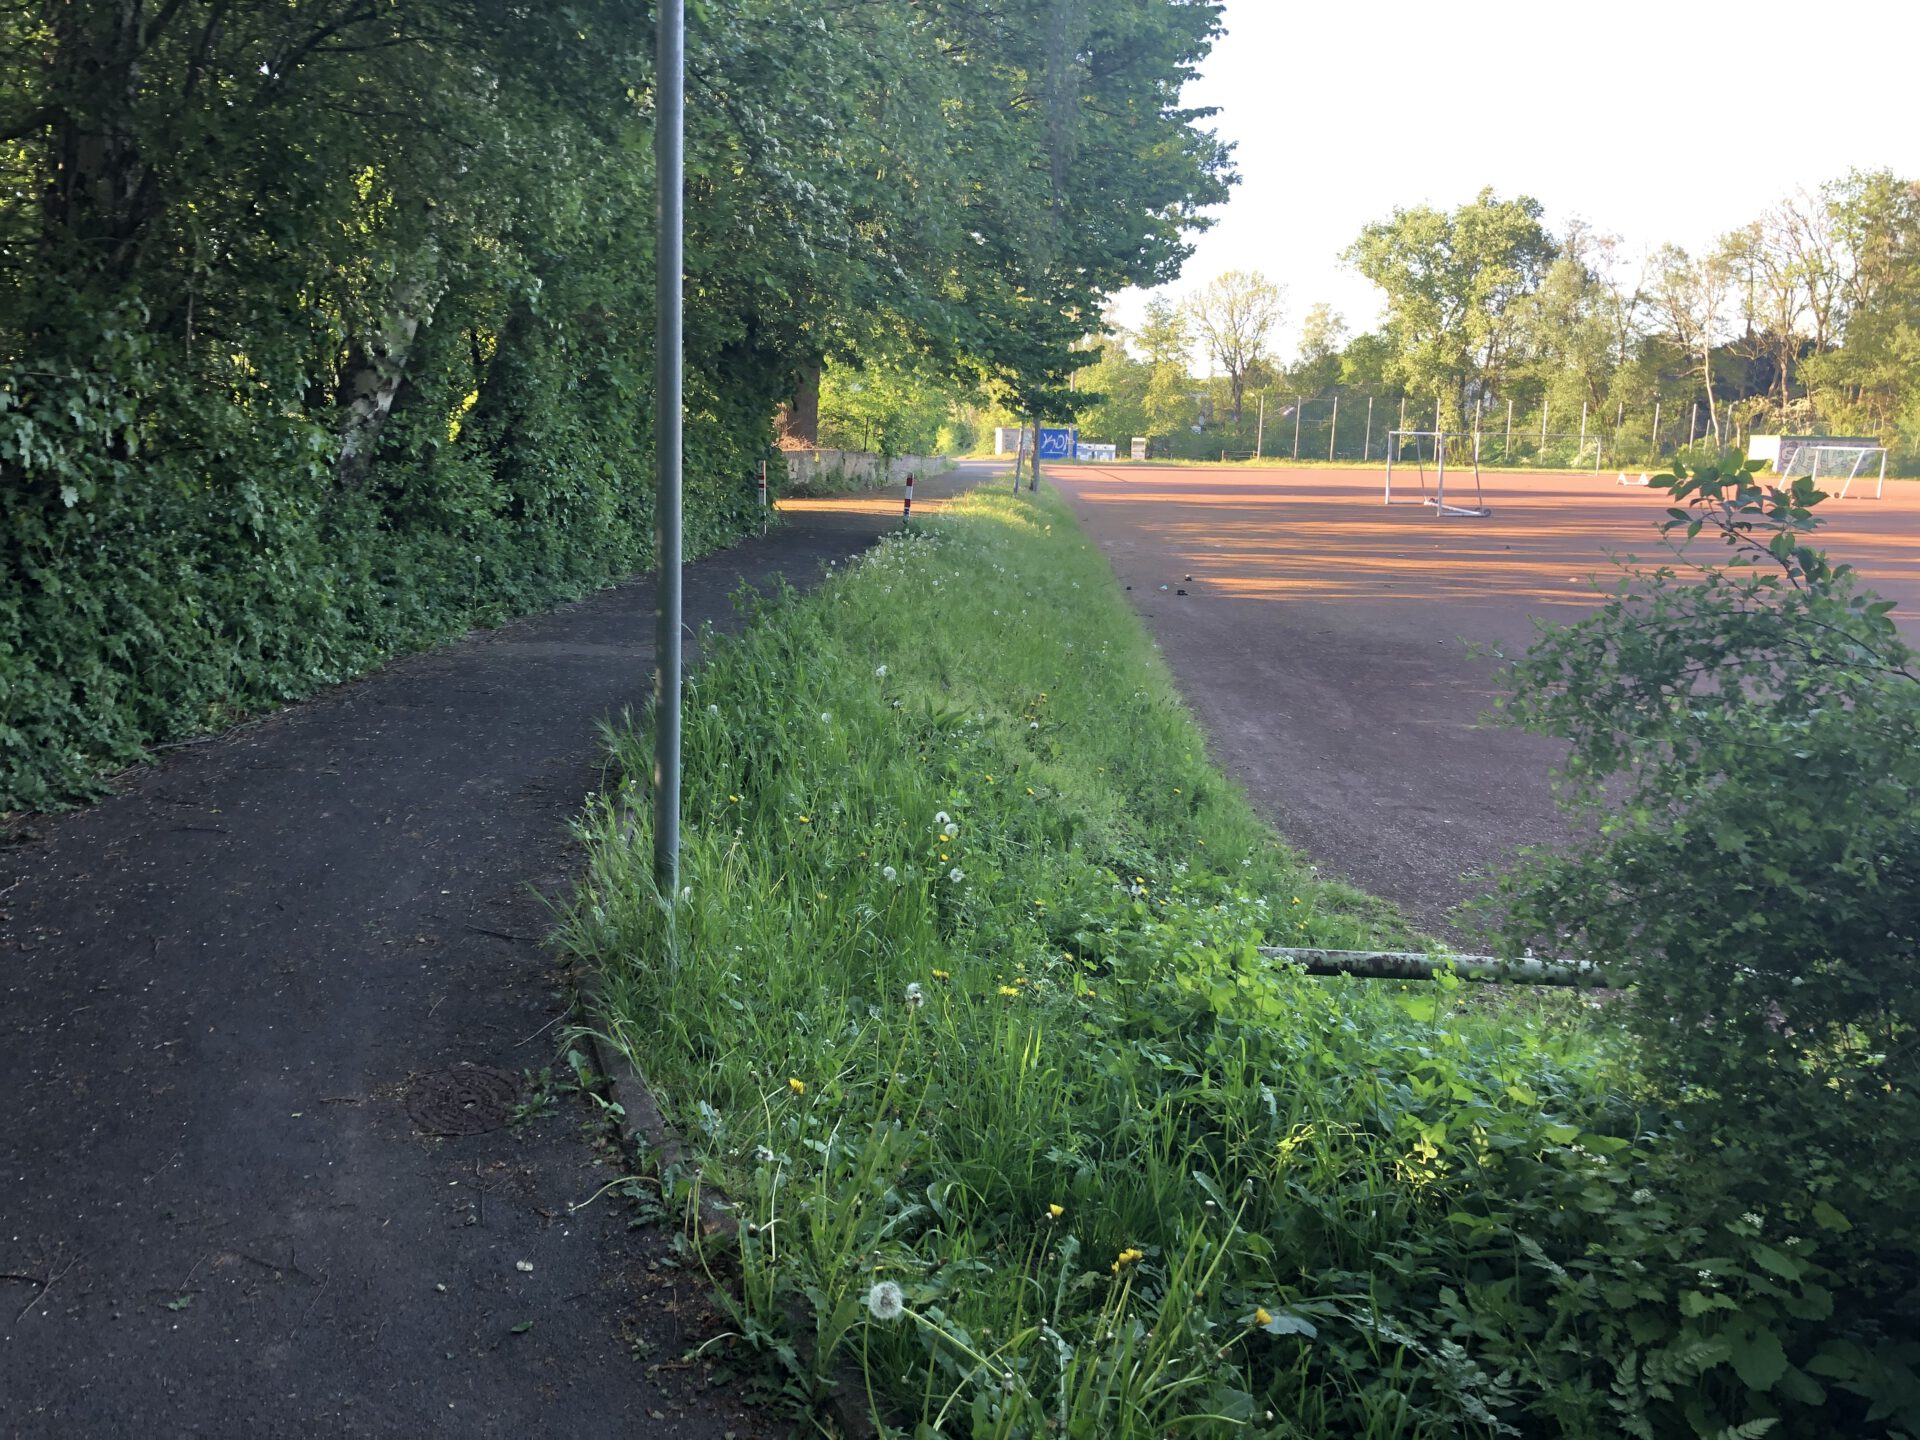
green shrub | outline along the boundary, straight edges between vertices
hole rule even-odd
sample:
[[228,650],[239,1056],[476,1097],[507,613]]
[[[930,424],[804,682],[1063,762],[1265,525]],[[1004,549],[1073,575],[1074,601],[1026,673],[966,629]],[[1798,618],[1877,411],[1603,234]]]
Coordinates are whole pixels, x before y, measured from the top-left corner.
[[[1783,1313],[1791,1365],[1770,1393],[1816,1404],[1815,1375],[1829,1378],[1916,1423],[1920,1307],[1920,913],[1920,669],[1880,601],[1806,541],[1821,494],[1804,478],[1777,492],[1756,478],[1757,464],[1727,460],[1658,477],[1677,502],[1662,530],[1679,541],[1671,563],[1631,566],[1618,591],[1589,620],[1547,633],[1515,668],[1514,720],[1572,743],[1567,769],[1577,796],[1606,816],[1596,839],[1568,855],[1536,860],[1510,887],[1507,941],[1576,954],[1632,981],[1626,1004],[1652,1083],[1677,1124],[1669,1159],[1677,1182],[1717,1213],[1758,1212],[1805,1235],[1826,1233],[1833,1302]],[[1777,1280],[1798,1268],[1777,1249],[1761,1260]],[[1722,558],[1688,547],[1703,532],[1728,547]]]

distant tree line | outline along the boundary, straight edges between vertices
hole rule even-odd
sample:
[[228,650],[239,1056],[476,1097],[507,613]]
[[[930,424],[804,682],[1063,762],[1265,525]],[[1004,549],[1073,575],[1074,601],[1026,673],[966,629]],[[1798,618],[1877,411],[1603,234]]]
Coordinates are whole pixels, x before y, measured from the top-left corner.
[[[487,618],[577,593],[647,563],[651,510],[648,414],[652,310],[651,9],[622,0],[549,5],[502,0],[26,0],[0,9],[0,809],[58,803],[159,737],[221,724]],[[695,1],[690,29],[687,289],[689,546],[712,547],[748,521],[754,464],[770,452],[772,412],[821,359],[886,354],[990,390],[1025,413],[1050,407],[1076,364],[1070,350],[1113,290],[1173,279],[1201,209],[1226,195],[1228,154],[1177,97],[1219,26],[1215,0],[949,0],[822,6],[797,0]]]
[[[1908,468],[1920,463],[1920,183],[1883,172],[1856,173],[1778,204],[1696,256],[1670,243],[1636,256],[1618,239],[1575,221],[1556,237],[1532,198],[1502,200],[1489,190],[1450,212],[1416,206],[1365,227],[1343,258],[1384,292],[1386,314],[1378,330],[1347,338],[1341,318],[1322,303],[1306,311],[1290,363],[1277,353],[1285,290],[1259,273],[1231,272],[1177,303],[1157,297],[1138,331],[1116,334],[1081,379],[1082,390],[1104,397],[1082,413],[1082,429],[1101,438],[1205,434],[1187,444],[1196,453],[1253,449],[1252,399],[1284,407],[1337,394],[1408,396],[1422,426],[1498,429],[1509,409],[1554,431],[1629,436],[1640,451],[1725,443],[1757,430],[1878,436]],[[1215,379],[1195,379],[1189,370],[1192,349],[1205,356]]]

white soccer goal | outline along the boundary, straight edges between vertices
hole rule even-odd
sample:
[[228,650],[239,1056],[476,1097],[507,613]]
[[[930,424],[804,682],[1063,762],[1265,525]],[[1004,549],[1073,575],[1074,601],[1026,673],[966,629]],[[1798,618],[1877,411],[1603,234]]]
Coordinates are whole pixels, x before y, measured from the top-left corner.
[[[1476,447],[1469,432],[1392,430],[1387,437],[1384,504],[1419,504],[1433,508],[1437,517],[1487,518],[1492,513],[1484,502]],[[1447,456],[1450,441],[1469,441],[1470,462],[1476,498],[1472,506],[1449,502],[1447,498]],[[1418,498],[1396,499],[1392,489],[1397,458],[1403,478],[1411,468],[1414,473],[1419,491]],[[1434,489],[1429,493],[1427,479],[1428,464],[1433,469]],[[1456,460],[1456,476],[1461,472]]]
[[1842,479],[1837,498],[1846,498],[1852,482],[1870,474],[1876,478],[1875,498],[1883,498],[1888,447],[1864,437],[1755,435],[1749,441],[1749,458],[1768,459],[1774,472],[1786,480],[1806,474],[1816,481]]
[[1817,485],[1824,478],[1844,477],[1837,498],[1846,499],[1851,484],[1865,474],[1873,474],[1876,479],[1875,499],[1883,498],[1888,448],[1877,445],[1816,445],[1802,445],[1796,453],[1794,473],[1808,473]]

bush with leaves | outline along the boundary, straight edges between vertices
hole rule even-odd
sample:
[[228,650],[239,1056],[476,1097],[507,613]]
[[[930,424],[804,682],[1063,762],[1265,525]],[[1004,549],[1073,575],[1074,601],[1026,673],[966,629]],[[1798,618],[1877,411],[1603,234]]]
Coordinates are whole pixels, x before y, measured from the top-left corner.
[[[1822,495],[1806,478],[1775,488],[1756,477],[1757,463],[1729,459],[1657,477],[1676,502],[1662,528],[1673,558],[1656,566],[1629,559],[1621,585],[1590,619],[1547,633],[1514,669],[1509,716],[1524,727],[1568,741],[1573,800],[1605,815],[1594,839],[1571,853],[1536,859],[1507,885],[1506,941],[1593,960],[1631,983],[1624,1010],[1641,1038],[1647,1069],[1678,1129],[1674,1177],[1710,1214],[1764,1214],[1796,1229],[1826,1233],[1836,1304],[1802,1313],[1782,1352],[1786,1368],[1760,1367],[1756,1375],[1817,1404],[1815,1375],[1866,1397],[1878,1418],[1920,1401],[1913,1377],[1920,1318],[1920,1034],[1920,665],[1880,600],[1805,540]],[[1705,557],[1693,545],[1704,533],[1726,549]]]

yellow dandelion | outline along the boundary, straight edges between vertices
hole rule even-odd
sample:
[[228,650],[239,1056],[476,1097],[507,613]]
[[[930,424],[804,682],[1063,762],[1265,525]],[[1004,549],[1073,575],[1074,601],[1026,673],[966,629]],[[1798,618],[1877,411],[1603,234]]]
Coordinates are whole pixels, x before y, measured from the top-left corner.
[[787,1083],[790,1090],[795,1096],[804,1096],[807,1088],[804,1081],[790,1077]]
[[931,974],[934,979],[943,981],[950,980],[951,976],[949,971],[942,969],[932,969]]
[[1013,998],[1017,998],[1021,993],[1019,989],[1013,986],[1004,984],[999,986],[998,993],[1003,996]]
[[1257,1307],[1254,1316],[1255,1324],[1265,1326],[1271,1323],[1273,1316],[1263,1307]]
[[1026,794],[1029,796],[1034,796],[1036,792],[1033,787],[1026,787]]
[[802,824],[810,824],[810,816],[803,814],[797,816],[798,822]]
[[986,783],[994,783],[994,777],[990,774],[986,774],[984,777]]
[[736,804],[739,803],[740,797],[735,794],[729,794],[727,798],[728,803]]
[[1060,1218],[1064,1213],[1064,1206],[1057,1203],[1051,1203],[1048,1207],[1049,1216],[1054,1219]]

